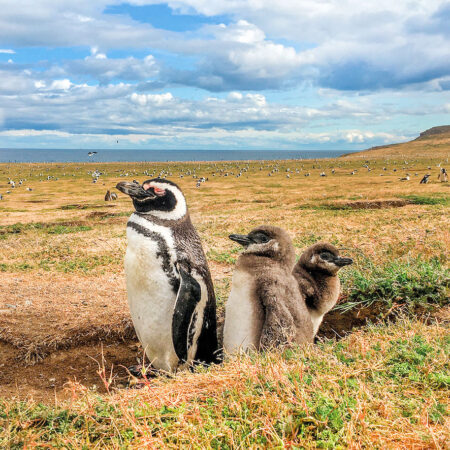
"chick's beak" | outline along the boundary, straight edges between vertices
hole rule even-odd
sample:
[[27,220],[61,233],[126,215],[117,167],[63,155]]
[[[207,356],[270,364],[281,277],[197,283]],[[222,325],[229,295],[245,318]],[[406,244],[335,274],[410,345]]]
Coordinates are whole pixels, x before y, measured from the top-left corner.
[[246,235],[233,234],[229,235],[229,239],[230,239],[244,246],[247,246],[251,244],[252,242],[250,238]]
[[123,193],[129,195],[131,198],[136,199],[155,198],[157,197],[153,192],[145,190],[139,183],[135,182],[130,182],[122,181],[124,182],[119,182],[116,186],[117,189]]
[[353,264],[353,259],[351,258],[341,257],[337,257],[334,261],[334,262],[338,267],[342,267]]

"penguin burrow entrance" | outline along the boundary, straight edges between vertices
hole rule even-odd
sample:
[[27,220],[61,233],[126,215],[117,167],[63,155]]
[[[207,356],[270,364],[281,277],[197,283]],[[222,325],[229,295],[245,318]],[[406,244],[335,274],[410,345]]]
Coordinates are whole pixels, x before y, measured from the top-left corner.
[[[70,390],[65,390],[68,381],[76,381],[87,387],[96,386],[100,392],[105,390],[98,372],[103,368],[108,372],[113,366],[114,386],[125,387],[128,378],[126,368],[142,359],[143,352],[137,340],[129,315],[124,281],[121,275],[106,275],[95,278],[64,274],[29,274],[25,277],[13,274],[3,273],[2,297],[0,301],[0,396],[24,398],[31,394],[37,400],[53,402],[56,394],[58,399],[70,397]],[[369,319],[375,321],[380,312],[373,309],[346,312],[332,311],[325,317],[319,336],[339,338],[357,327],[363,326]],[[213,278],[224,275],[219,268],[212,267]],[[218,322],[220,329],[223,322],[223,308],[219,308]]]

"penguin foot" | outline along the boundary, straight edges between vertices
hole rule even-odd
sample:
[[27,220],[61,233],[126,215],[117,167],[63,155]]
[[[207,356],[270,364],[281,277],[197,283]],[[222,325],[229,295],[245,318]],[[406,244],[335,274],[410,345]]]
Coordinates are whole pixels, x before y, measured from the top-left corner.
[[149,363],[149,365],[140,364],[136,364],[136,365],[129,366],[127,369],[130,375],[134,377],[139,379],[152,377],[156,376],[156,372]]

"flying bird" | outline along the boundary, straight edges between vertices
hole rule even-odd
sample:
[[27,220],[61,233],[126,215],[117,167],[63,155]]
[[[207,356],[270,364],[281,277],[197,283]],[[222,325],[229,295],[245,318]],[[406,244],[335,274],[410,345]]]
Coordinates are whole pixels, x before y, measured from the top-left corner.
[[96,151],[90,151],[89,153],[88,151],[88,156],[91,157],[95,154],[99,153]]

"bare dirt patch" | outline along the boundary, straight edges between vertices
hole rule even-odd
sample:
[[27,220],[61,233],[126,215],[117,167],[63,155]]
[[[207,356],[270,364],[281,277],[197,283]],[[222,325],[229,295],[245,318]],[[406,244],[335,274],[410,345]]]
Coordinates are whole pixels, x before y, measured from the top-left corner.
[[343,312],[339,310],[333,310],[326,314],[320,328],[318,336],[320,337],[335,338],[340,338],[353,331],[354,329],[359,328],[365,325],[370,321],[379,321],[383,313],[382,309],[372,306],[369,308],[357,308]]
[[36,365],[26,365],[16,360],[17,349],[9,345],[0,342],[0,397],[9,398],[14,397],[22,399],[30,398],[47,403],[52,403],[56,400],[60,400],[70,398],[71,392],[69,382],[77,382],[88,388],[95,389],[100,392],[105,392],[105,387],[99,372],[103,367],[108,378],[112,373],[112,387],[121,387],[128,382],[128,374],[126,368],[136,363],[142,357],[142,351],[139,346],[133,343],[125,343],[82,345],[75,348],[57,351]]

